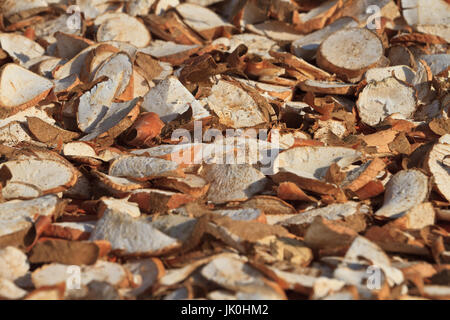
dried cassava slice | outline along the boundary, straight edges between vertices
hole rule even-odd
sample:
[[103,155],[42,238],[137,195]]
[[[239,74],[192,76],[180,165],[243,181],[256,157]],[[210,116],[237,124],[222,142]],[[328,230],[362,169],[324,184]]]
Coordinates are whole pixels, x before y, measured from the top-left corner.
[[317,64],[322,68],[330,72],[335,73],[347,81],[354,82],[359,81],[364,73],[370,68],[376,66],[383,57],[384,51],[382,43],[376,34],[367,29],[351,28],[336,31],[323,41],[317,53]]
[[64,59],[70,60],[80,52],[86,48],[94,44],[94,42],[88,39],[72,34],[61,32],[57,32],[55,35],[56,40],[57,54],[60,57]]
[[[57,216],[63,208],[63,201],[56,196],[52,195],[48,195],[36,199],[23,201],[17,200],[5,202],[0,205],[0,220],[1,224],[0,233],[0,247],[5,247],[9,245],[22,246],[25,244],[18,238],[24,238],[26,235],[20,233],[26,233],[39,216]],[[26,244],[24,245],[30,245],[30,243]]]
[[[139,48],[145,47],[150,43],[151,39],[150,33],[143,23],[137,19],[126,14],[121,13],[117,13],[112,16],[108,16],[98,29],[96,36],[98,42],[111,41],[118,41],[127,42]],[[100,18],[99,16],[96,21]]]
[[21,67],[16,64],[5,64],[0,70],[0,117],[5,118],[25,109],[33,106],[45,98],[53,87],[53,83],[49,80],[40,76]]
[[214,203],[222,203],[232,201],[246,200],[252,196],[264,190],[268,182],[268,180],[263,173],[247,164],[211,164],[205,166],[200,174],[211,184],[206,198]]
[[338,30],[346,28],[357,27],[358,23],[354,19],[350,17],[344,17],[337,20],[321,29],[311,33],[293,42],[292,43],[292,52],[297,56],[303,58],[307,60],[311,60],[315,57],[317,50],[322,42],[330,35]]
[[107,189],[111,190],[113,192],[129,192],[133,190],[145,188],[147,185],[146,183],[126,178],[120,177],[116,177],[108,175],[98,171],[90,171],[99,181],[100,186]]
[[0,278],[0,297],[1,299],[5,299],[18,300],[24,297],[27,293],[28,292],[24,290],[19,287],[13,282],[9,280],[4,278]]
[[172,161],[157,158],[133,156],[123,156],[113,161],[110,166],[109,171],[109,175],[120,177],[126,177],[138,180],[147,180],[162,177],[180,177],[185,176],[177,163]]
[[360,94],[357,103],[357,109],[362,121],[367,124],[373,126],[380,124],[384,119],[393,114],[399,114],[406,118],[410,118],[416,110],[417,104],[416,92],[413,87],[393,77],[390,77],[378,82],[375,81],[368,84]]
[[21,143],[22,142],[26,142],[38,146],[43,146],[43,145],[33,140],[33,138],[26,129],[20,122],[14,121],[5,126],[0,128],[0,141],[4,146],[13,147]]
[[318,29],[322,29],[325,25],[327,21],[335,12],[338,8],[342,6],[342,0],[331,0],[324,3],[306,13],[299,14],[297,19],[298,19],[295,23],[297,29],[306,34]]
[[413,81],[416,75],[414,71],[410,67],[402,65],[397,65],[389,67],[381,68],[373,68],[368,70],[365,75],[365,79],[367,82],[376,81],[378,82],[390,77],[393,77],[413,85]]
[[26,160],[10,161],[3,164],[1,168],[9,170],[12,176],[11,180],[8,181],[6,186],[2,190],[2,195],[7,199],[28,198],[32,198],[46,194],[60,192],[66,190],[75,184],[77,179],[76,171],[70,166],[57,160],[51,160],[47,159],[43,160],[31,159]]
[[377,215],[392,218],[398,218],[404,215],[408,210],[421,203],[427,198],[429,192],[428,177],[418,170],[413,169],[409,170],[403,170],[394,175],[389,181],[386,187],[383,206],[379,210],[374,213]]
[[191,202],[195,200],[194,198],[188,195],[169,191],[154,189],[139,189],[131,192],[129,199],[129,201],[134,202],[138,204],[141,211],[147,213],[164,213],[179,207],[187,203]]
[[[76,291],[76,284],[83,286],[88,284],[93,281],[106,282],[116,287],[122,287],[128,284],[128,275],[124,267],[119,264],[111,262],[99,260],[95,265],[85,266],[81,266],[80,269],[74,269],[73,266],[56,263],[49,264],[35,270],[32,274],[32,281],[35,287],[38,288],[53,286],[63,283],[68,284],[75,285],[75,289],[70,289],[66,287],[66,293],[72,291]],[[74,280],[72,276],[78,270],[80,270],[80,282],[73,283]]]
[[206,39],[211,40],[225,33],[229,33],[234,27],[225,21],[214,12],[206,8],[193,4],[188,3],[184,3],[176,7],[177,12],[182,16],[184,22],[189,26],[196,31]]
[[443,197],[449,201],[450,201],[450,167],[449,163],[444,161],[450,159],[450,144],[442,143],[436,143],[430,151],[427,157],[425,164],[425,168],[433,175],[434,181],[434,186]]
[[142,109],[146,111],[158,114],[162,121],[166,123],[175,119],[178,115],[183,113],[191,107],[192,109],[194,119],[199,119],[204,118],[210,115],[209,113],[194,97],[183,85],[176,77],[170,77],[160,82],[155,88],[154,86],[144,97],[142,105]]
[[134,289],[125,289],[121,293],[128,297],[135,297],[143,293],[149,289],[154,286],[159,279],[164,276],[165,272],[164,266],[160,260],[156,258],[147,258],[149,259],[130,260],[123,266],[133,274],[133,279]]
[[277,182],[291,181],[296,183],[302,190],[309,190],[323,194],[336,191],[336,187],[325,181],[325,177],[331,165],[337,163],[340,167],[344,167],[361,158],[361,153],[353,149],[341,147],[307,147],[295,147],[281,153],[275,160],[274,169],[275,174],[272,178]]
[[40,141],[46,143],[56,143],[60,139],[65,143],[73,140],[79,137],[79,134],[76,132],[69,131],[50,124],[44,121],[37,117],[28,117],[27,120],[28,127],[32,134]]
[[115,97],[119,99],[124,93],[128,87],[132,86],[133,63],[130,57],[127,53],[123,52],[119,52],[106,59],[96,70],[92,80],[100,79],[102,76],[106,76],[110,79],[115,79],[119,84],[117,88],[115,93]]
[[119,213],[128,215],[132,217],[136,218],[140,216],[140,212],[139,208],[135,203],[129,202],[125,199],[119,199],[103,197],[100,201],[97,212],[99,216],[103,216],[104,214],[111,213]]
[[[308,226],[314,221],[315,217],[320,216],[328,220],[336,221],[336,220],[359,219],[361,223],[362,228],[364,231],[365,225],[362,215],[369,212],[367,206],[362,206],[358,203],[349,201],[350,202],[343,203],[331,204],[325,207],[306,211],[286,220],[280,222],[281,225],[284,226],[293,233],[301,236]],[[360,217],[356,216],[360,215]]]
[[120,83],[114,79],[109,79],[102,81],[96,85],[89,91],[87,91],[80,97],[77,112],[77,120],[79,129],[84,132],[88,133],[92,132],[101,119],[104,117],[111,105],[115,96]]
[[403,16],[407,23],[412,26],[423,25],[431,25],[438,24],[446,25],[450,22],[450,18],[448,13],[450,9],[450,5],[443,0],[430,1],[424,0],[402,0],[401,4],[403,11]]
[[175,239],[163,233],[151,225],[151,218],[132,218],[130,215],[119,212],[105,212],[102,217],[98,222],[90,238],[91,241],[98,240],[107,240],[111,243],[112,249],[126,255],[154,255],[164,253],[179,247],[179,242]]
[[205,195],[209,188],[209,185],[206,180],[201,177],[197,175],[191,174],[186,174],[186,176],[182,178],[163,178],[153,181],[153,184],[157,186],[174,190],[187,194],[197,198]]
[[23,252],[16,248],[11,246],[0,249],[0,279],[5,279],[13,281],[23,276],[28,272],[29,268],[29,264],[27,260],[27,256]]
[[22,65],[33,59],[40,57],[44,54],[45,50],[37,43],[24,36],[19,34],[5,33],[0,33],[0,47],[10,55],[10,56],[19,61]]
[[94,123],[95,126],[91,128],[89,134],[83,137],[80,141],[90,141],[106,133],[107,133],[110,138],[114,139],[130,127],[137,117],[139,112],[139,108],[141,101],[139,97],[132,100],[120,103],[112,103],[103,116],[97,123]]
[[353,94],[356,88],[356,85],[339,82],[327,81],[320,81],[312,80],[308,79],[298,85],[303,91],[317,93],[327,94],[331,94],[348,95]]
[[264,110],[264,106],[261,100],[262,97],[256,100],[258,96],[252,95],[241,87],[240,87],[233,83],[223,80],[219,80],[211,89],[211,94],[206,100],[208,107],[219,116],[221,123],[234,128],[252,127],[269,121],[267,114],[268,110]]

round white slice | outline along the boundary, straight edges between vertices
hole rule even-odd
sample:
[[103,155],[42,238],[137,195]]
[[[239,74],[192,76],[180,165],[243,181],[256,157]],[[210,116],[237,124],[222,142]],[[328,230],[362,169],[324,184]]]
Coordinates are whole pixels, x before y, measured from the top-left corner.
[[450,144],[438,143],[430,150],[425,166],[433,176],[434,180],[434,186],[442,196],[450,202],[450,166],[445,161],[450,159]]
[[357,103],[357,108],[361,121],[371,126],[375,126],[379,124],[387,117],[393,114],[399,114],[406,118],[410,118],[416,110],[417,104],[416,93],[415,89],[411,86],[392,77],[390,77],[378,82],[375,81],[368,84],[360,94]]
[[30,60],[36,58],[40,57],[45,53],[45,49],[35,42],[24,36],[19,34],[7,33],[0,33],[0,47],[9,54],[12,58],[19,60],[21,64],[24,64]]
[[353,82],[359,81],[366,70],[376,65],[382,58],[384,53],[383,44],[376,34],[367,29],[351,28],[340,30],[332,34],[326,39],[322,43],[317,53],[317,62],[318,66],[330,72],[335,73],[344,79]]

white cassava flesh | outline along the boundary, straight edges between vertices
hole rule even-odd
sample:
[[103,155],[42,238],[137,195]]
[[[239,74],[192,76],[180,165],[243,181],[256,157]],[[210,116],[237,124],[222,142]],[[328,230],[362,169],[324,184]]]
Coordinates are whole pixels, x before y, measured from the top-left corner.
[[178,247],[180,243],[175,239],[170,237],[152,226],[149,218],[132,218],[130,215],[119,212],[107,211],[99,221],[91,235],[90,240],[108,240],[111,244],[113,250],[117,250],[126,255],[156,254],[168,251]]
[[31,200],[14,200],[5,202],[0,205],[0,237],[6,235],[12,234],[19,231],[29,228],[38,216],[52,216],[58,214],[61,207],[61,199],[53,195],[49,195]]
[[206,100],[208,107],[219,116],[221,123],[228,125],[234,128],[252,127],[267,121],[257,102],[252,97],[252,96],[243,89],[227,81],[220,80],[211,88],[211,94]]
[[179,80],[174,77],[170,77],[160,82],[155,88],[154,86],[144,97],[142,105],[142,109],[148,112],[153,112],[158,114],[162,121],[167,123],[175,119],[178,115],[183,113],[191,107],[193,112],[194,119],[200,119],[209,116],[209,112],[203,108],[203,107],[182,84]]
[[12,174],[12,178],[2,190],[2,194],[6,199],[31,198],[50,193],[56,193],[66,190],[71,187],[76,183],[77,177],[75,170],[70,166],[57,160],[51,160],[23,159],[25,160],[11,161],[2,164],[2,167],[6,167]]
[[210,188],[208,192],[207,198],[214,203],[222,203],[232,201],[245,200],[258,193],[264,190],[268,181],[264,174],[263,174],[258,170],[247,164],[237,164],[233,165],[225,164],[213,164],[205,166],[205,167],[201,174],[210,184]]
[[118,41],[127,42],[139,48],[147,46],[151,40],[151,36],[148,30],[142,22],[135,18],[124,14],[114,14],[113,16],[106,19],[99,27],[97,33],[97,41],[101,42],[108,41]]
[[425,200],[429,192],[428,177],[420,171],[411,169],[413,170],[403,170],[394,175],[389,181],[386,187],[383,206],[379,210],[375,212],[375,215],[383,216],[391,218],[397,218],[403,216],[408,210],[421,203]]
[[45,98],[54,85],[50,80],[46,79],[15,64],[5,64],[0,70],[0,117],[5,118],[6,117],[33,106]]
[[160,177],[166,177],[174,176],[172,177],[183,176],[179,170],[179,165],[175,162],[157,158],[133,156],[123,156],[113,161],[110,166],[109,175],[120,177],[124,177],[133,178],[139,180],[145,180]]
[[322,42],[317,54],[317,62],[320,67],[327,71],[335,73],[344,79],[353,82],[360,80],[365,71],[372,67],[376,66],[383,56],[384,51],[382,43],[376,34],[366,29],[350,28],[337,31]]
[[[95,265],[85,266],[81,266],[81,281],[80,285],[86,285],[93,281],[106,282],[115,287],[119,287],[127,283],[127,272],[120,264],[99,260]],[[44,266],[36,270],[32,273],[32,281],[35,287],[38,288],[50,286],[53,286],[70,281],[70,277],[73,272],[71,266],[56,263],[52,263]]]
[[361,157],[361,153],[353,149],[341,147],[295,147],[281,153],[277,158],[275,164],[275,173],[279,171],[289,171],[306,178],[315,179],[323,179],[329,167],[334,163],[338,163],[342,167],[346,166],[357,160]]
[[360,94],[357,103],[357,109],[362,121],[368,125],[375,126],[379,124],[387,117],[393,114],[399,114],[406,118],[410,118],[416,110],[417,105],[416,92],[414,88],[406,83],[400,81],[393,77],[389,77],[381,81],[375,81],[368,84]]
[[19,60],[22,65],[33,59],[40,57],[44,54],[45,50],[37,43],[22,35],[18,34],[0,33],[0,47],[8,53],[12,58]]
[[24,276],[29,270],[29,265],[27,260],[27,256],[23,252],[16,248],[11,246],[5,247],[7,248],[0,249],[0,279],[5,279],[13,281],[20,277]]

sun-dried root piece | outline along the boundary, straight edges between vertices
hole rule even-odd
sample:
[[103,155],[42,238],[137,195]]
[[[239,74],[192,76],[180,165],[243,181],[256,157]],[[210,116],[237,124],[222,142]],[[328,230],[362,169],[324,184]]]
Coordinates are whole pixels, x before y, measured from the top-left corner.
[[162,177],[183,177],[184,174],[180,166],[175,162],[157,158],[133,156],[124,156],[118,158],[111,163],[109,170],[109,175],[120,177],[132,178],[138,180],[147,180]]
[[218,37],[223,35],[230,34],[235,27],[225,21],[214,12],[206,8],[193,4],[188,3],[184,3],[177,6],[176,9],[183,19],[186,24],[196,31],[201,35],[207,40],[211,40]]
[[376,158],[369,161],[363,165],[356,169],[348,172],[347,175],[341,185],[344,188],[355,192],[363,187],[368,183],[373,180],[375,180],[379,173],[384,169],[386,165],[384,161],[380,158]]
[[169,41],[155,40],[149,46],[144,49],[141,49],[141,51],[154,57],[161,61],[169,63],[173,65],[178,65],[182,63],[186,60],[193,54],[200,50],[202,47],[196,44],[192,45],[188,45],[178,44],[174,42]]
[[301,33],[297,29],[290,25],[282,21],[272,20],[267,20],[262,23],[256,24],[255,25],[249,24],[246,27],[247,30],[256,34],[265,36],[270,39],[280,41],[293,41],[297,40],[302,37]]
[[103,173],[98,171],[91,171],[91,173],[99,182],[99,186],[106,189],[114,194],[130,192],[137,189],[141,189],[147,187],[148,185],[146,182],[138,181],[122,177],[116,177],[109,175]]
[[24,297],[27,293],[28,292],[24,290],[19,287],[13,282],[10,280],[3,278],[0,277],[0,299],[3,299],[18,300]]
[[0,47],[9,54],[12,58],[17,60],[23,65],[29,61],[36,58],[40,57],[44,55],[45,49],[43,48],[37,43],[24,36],[19,34],[5,33],[0,33]]
[[234,128],[239,128],[252,127],[269,121],[270,114],[273,113],[270,106],[257,92],[252,93],[245,90],[245,88],[237,84],[222,80],[219,80],[211,89],[211,95],[206,98],[206,101],[210,109],[218,115],[221,123]]
[[271,178],[276,182],[283,182],[288,181],[296,183],[301,189],[315,192],[321,194],[337,193],[337,187],[333,184],[326,182],[325,179],[328,169],[333,164],[337,164],[342,168],[361,158],[361,152],[349,148],[339,147],[311,147],[295,147],[281,153],[275,158],[274,171],[275,175]]
[[137,203],[139,207],[142,212],[150,214],[155,213],[165,213],[169,211],[177,208],[187,203],[194,201],[195,199],[191,196],[179,193],[169,191],[154,189],[141,189],[137,190],[133,190],[128,201]]
[[366,226],[364,215],[369,212],[367,206],[358,204],[357,202],[347,202],[340,204],[332,204],[325,207],[309,210],[298,214],[288,219],[279,222],[279,224],[287,228],[292,233],[300,236],[304,235],[304,233],[317,216],[320,216],[331,221],[342,221],[346,223],[346,225],[358,231],[363,231]]
[[36,244],[33,247],[29,254],[30,263],[60,263],[68,265],[91,265],[95,263],[102,253],[99,245],[94,242],[74,241],[59,239],[49,239],[44,241],[40,241]]
[[15,114],[22,110],[26,109],[33,106],[44,99],[49,93],[53,86],[52,82],[15,64],[5,64],[0,70],[0,116],[2,119]]
[[[239,257],[218,257],[202,268],[201,273],[205,278],[216,283],[224,288],[235,291],[241,291],[247,293],[256,292],[269,289],[274,292],[273,287],[269,286],[268,282],[258,270],[247,264]],[[282,298],[284,294],[276,292],[278,293],[278,299]]]
[[298,201],[317,202],[317,199],[304,193],[297,185],[291,182],[283,182],[278,186],[277,193],[278,197],[284,200],[294,200]]
[[164,276],[165,272],[164,266],[160,260],[156,258],[151,258],[147,259],[132,260],[123,265],[126,269],[130,271],[133,276],[133,289],[123,289],[120,293],[127,297],[136,297],[143,293],[154,286],[159,280],[161,278]]
[[96,264],[88,266],[80,266],[80,281],[78,284],[82,287],[78,290],[76,284],[71,276],[75,273],[73,266],[56,263],[49,264],[35,270],[32,274],[32,282],[36,288],[43,288],[51,286],[55,286],[61,284],[75,284],[71,289],[66,286],[64,294],[67,296],[81,294],[80,289],[94,281],[105,282],[117,288],[124,287],[129,284],[129,275],[127,271],[124,267],[117,263],[99,260]]
[[417,205],[412,208],[403,216],[391,222],[392,225],[400,229],[405,230],[412,230],[416,229],[418,230],[434,224],[436,214],[434,208],[430,202],[426,202]]
[[402,81],[412,84],[414,79],[416,75],[414,71],[410,67],[403,65],[397,65],[389,67],[381,68],[374,68],[370,69],[366,72],[364,77],[367,82],[375,81],[378,82],[390,77],[394,77]]
[[399,218],[406,214],[409,210],[423,202],[429,194],[428,177],[420,171],[412,169],[413,170],[403,170],[394,175],[389,181],[386,187],[383,206],[379,210],[375,212],[375,215],[393,218]]
[[97,80],[104,76],[108,77],[110,79],[114,79],[118,84],[114,96],[117,99],[126,101],[131,99],[131,94],[133,86],[133,80],[132,76],[133,72],[133,63],[130,57],[127,53],[123,52],[119,52],[114,54],[108,58],[97,67],[93,75],[92,80]]
[[424,165],[427,170],[433,175],[434,181],[434,188],[448,201],[450,201],[450,166],[448,162],[445,162],[445,160],[450,158],[450,144],[440,143],[435,144],[428,154],[427,159]]
[[358,114],[363,122],[371,126],[375,126],[391,115],[398,114],[406,118],[410,118],[416,110],[417,104],[416,92],[413,87],[393,77],[390,77],[378,82],[372,82],[367,85],[360,94],[357,103]]
[[337,31],[323,41],[317,53],[317,64],[322,68],[330,72],[335,73],[347,81],[354,82],[359,81],[364,73],[370,68],[376,66],[383,57],[384,51],[382,43],[376,34],[366,29],[350,28]]
[[25,128],[26,127],[19,122],[14,121],[5,126],[0,128],[0,141],[2,145],[9,147],[14,147],[18,145],[23,142],[27,142],[31,145],[41,146],[39,147],[46,146],[32,139],[33,138]]
[[181,114],[187,111],[191,106],[194,119],[198,120],[210,116],[209,112],[205,109],[183,85],[176,77],[170,77],[160,82],[155,88],[154,86],[144,97],[142,105],[142,109],[148,112],[153,112],[159,115],[159,116],[163,122],[167,123],[177,118]]
[[56,238],[70,240],[87,240],[95,227],[97,221],[86,221],[84,222],[59,222],[51,224],[43,231],[42,236],[45,237]]
[[27,260],[27,256],[23,252],[16,248],[11,246],[5,247],[7,248],[0,249],[0,279],[4,279],[8,280],[13,281],[23,276],[28,272],[29,268],[29,264]]
[[94,41],[75,35],[62,32],[58,32],[55,34],[56,42],[56,52],[58,57],[69,60],[76,56],[79,53],[86,48],[94,44]]
[[203,197],[207,192],[209,188],[209,184],[206,180],[201,177],[197,175],[191,174],[186,174],[186,176],[182,178],[170,178],[172,177],[158,179],[153,181],[153,185],[164,188],[175,190],[192,196],[196,198]]
[[12,177],[2,190],[2,194],[5,199],[21,199],[32,198],[47,194],[60,192],[66,190],[76,184],[77,176],[74,168],[57,160],[48,160],[24,159],[26,160],[10,161],[2,164],[1,171],[8,170]]
[[105,214],[112,213],[129,215],[131,217],[136,218],[141,215],[138,205],[132,202],[129,202],[124,199],[119,199],[102,197],[97,208],[97,214],[100,218]]
[[342,6],[343,2],[342,0],[331,0],[326,2],[311,10],[307,13],[298,14],[295,18],[294,22],[296,29],[300,31],[305,34],[310,33],[315,30],[322,29],[325,25],[327,21],[336,11],[336,10]]
[[151,220],[145,217],[141,218],[134,218],[127,214],[109,211],[104,213],[102,217],[98,222],[90,238],[91,241],[100,240],[106,240],[110,242],[112,250],[124,255],[160,255],[180,247],[178,240],[167,235],[155,228],[152,224]]
[[28,127],[31,132],[39,141],[50,144],[56,144],[60,140],[64,143],[71,141],[79,137],[79,133],[66,130],[50,124],[43,120],[37,117],[28,117],[27,120]]
[[268,180],[263,173],[247,164],[211,164],[205,166],[200,174],[211,184],[206,198],[214,203],[222,203],[232,201],[243,201],[264,190],[268,182]]
[[[99,27],[96,35],[97,41],[101,42],[110,41],[116,41],[127,42],[139,48],[147,47],[151,40],[151,36],[144,24],[137,19],[126,14],[120,13],[116,13],[112,16],[109,16],[103,21]],[[106,15],[111,15],[107,13]],[[99,16],[96,20],[100,18]]]
[[64,205],[64,201],[53,195],[48,195],[46,196],[31,200],[19,201],[10,201],[0,204],[0,247],[4,247],[11,245],[25,249],[24,246],[27,246],[31,244],[26,237],[28,231],[39,216],[46,216],[50,217],[59,215]]
[[303,91],[317,93],[326,94],[349,95],[353,94],[356,89],[356,85],[339,82],[323,81],[310,80],[308,79],[298,85]]
[[354,19],[350,17],[343,17],[328,25],[321,29],[304,36],[298,40],[292,42],[292,52],[297,56],[305,59],[309,61],[315,58],[316,52],[320,45],[328,36],[337,31],[341,29],[348,28],[357,27],[358,23]]
[[448,75],[449,70],[450,66],[450,54],[432,54],[430,55],[421,55],[420,58],[424,60],[430,68],[431,72],[432,72],[433,76],[440,75]]
[[89,134],[80,139],[80,141],[90,141],[106,135],[112,140],[128,129],[135,121],[139,113],[139,109],[141,102],[141,98],[136,98],[132,100],[120,103],[112,103],[110,107],[105,112],[102,117],[97,118],[98,122],[94,122],[89,129]]
[[415,239],[412,235],[393,226],[388,224],[382,227],[374,226],[368,229],[364,235],[365,237],[374,242],[387,252],[393,252],[417,255],[422,256],[429,256],[430,254],[429,250],[424,243],[420,241]]
[[356,237],[359,234],[354,230],[337,221],[331,221],[319,216],[317,216],[305,232],[304,240],[308,247],[315,249],[322,249],[326,250],[330,249],[341,249],[349,246]]

